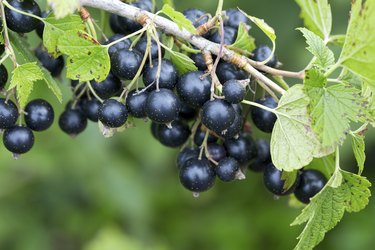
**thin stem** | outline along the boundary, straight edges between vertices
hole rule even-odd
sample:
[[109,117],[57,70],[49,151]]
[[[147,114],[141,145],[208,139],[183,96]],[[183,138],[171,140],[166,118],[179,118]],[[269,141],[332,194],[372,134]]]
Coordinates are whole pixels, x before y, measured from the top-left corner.
[[147,24],[146,26],[139,30],[122,38],[112,42],[113,43],[106,44],[108,45],[104,45],[102,46],[109,47],[110,47],[120,42],[130,38],[138,34],[142,33],[147,30],[148,26]]
[[7,50],[5,54],[1,59],[0,61],[0,65],[3,64],[3,63],[10,55],[9,51]]
[[248,62],[254,67],[260,70],[270,74],[274,76],[281,76],[290,78],[303,79],[304,79],[305,76],[304,71],[296,72],[291,71],[281,70],[267,66],[267,65],[261,63],[248,58]]
[[14,68],[17,68],[18,64],[17,65],[17,60],[12,46],[10,42],[8,30],[7,24],[5,16],[4,5],[2,4],[6,2],[4,1],[5,2],[0,2],[1,15],[4,28],[4,32],[3,32],[5,47],[7,52],[5,53],[10,54],[13,64]]
[[158,34],[155,27],[154,26],[152,30],[153,34],[152,38],[156,41],[158,48],[158,67],[156,75],[156,90],[159,91],[159,80],[161,72],[162,62],[162,54],[161,43],[159,39]]
[[341,66],[341,61],[336,62],[332,67],[331,65],[331,68],[327,71],[326,72],[324,76],[327,77],[329,76],[336,70]]
[[252,106],[254,106],[265,110],[271,112],[275,114],[277,114],[279,113],[275,110],[271,108],[265,106],[258,103],[246,100],[243,100],[242,103],[245,104]]
[[102,99],[98,96],[96,92],[93,88],[90,81],[87,81],[87,86],[89,87],[90,91],[94,96],[94,97],[102,103],[103,103],[103,99]]
[[201,147],[200,149],[199,158],[197,159],[201,160],[203,155],[203,153],[207,147],[207,143],[209,134],[209,130],[207,130],[203,141],[200,147]]

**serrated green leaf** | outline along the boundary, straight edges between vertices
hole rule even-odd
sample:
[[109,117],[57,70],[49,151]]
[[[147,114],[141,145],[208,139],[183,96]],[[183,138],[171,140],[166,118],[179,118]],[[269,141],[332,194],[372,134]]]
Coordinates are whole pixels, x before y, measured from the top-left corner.
[[[21,58],[24,63],[37,62],[38,60],[31,52],[29,48],[29,46],[26,39],[21,37],[14,33],[9,33],[12,45],[17,54],[17,58],[20,62]],[[41,69],[43,73],[43,77],[45,82],[49,88],[54,94],[60,103],[62,102],[62,93],[60,88],[58,84],[48,71],[39,64],[39,66]]]
[[110,59],[108,53],[108,47],[100,45],[96,40],[86,33],[78,31],[68,31],[58,40],[58,49],[64,54],[68,55],[67,64],[67,77],[74,80],[78,80],[82,82],[89,81],[94,79],[98,82],[105,80],[110,70]]
[[332,24],[332,17],[331,8],[327,0],[312,1],[310,0],[296,0],[297,4],[301,7],[301,17],[304,21],[305,26],[310,30],[325,40],[329,38],[331,32]]
[[366,157],[365,152],[365,148],[364,135],[356,133],[351,133],[352,141],[352,147],[358,166],[359,169],[358,174],[361,175],[363,171]]
[[41,70],[38,66],[36,62],[34,63],[29,63],[23,64],[14,69],[12,73],[12,76],[8,90],[16,88],[18,101],[21,108],[24,108],[33,89],[33,86],[36,81],[43,79],[43,74]]
[[371,184],[366,178],[347,172],[341,170],[343,181],[341,185],[336,188],[325,186],[322,191],[312,198],[310,204],[303,209],[301,214],[297,217],[291,225],[299,225],[307,222],[306,226],[298,238],[300,240],[294,250],[307,249],[312,249],[323,240],[325,233],[332,229],[342,218],[345,211],[350,212],[357,212],[363,209],[368,204],[368,200],[371,194],[369,188]]
[[191,21],[186,18],[182,13],[175,10],[168,4],[164,4],[164,5],[161,11],[165,14],[173,21],[178,25],[180,29],[181,29],[185,28],[188,31],[192,33],[195,33],[196,30],[194,26]]
[[228,47],[231,48],[236,48],[240,49],[244,51],[251,52],[256,48],[255,41],[255,39],[251,36],[249,34],[246,24],[242,23],[240,23],[240,27],[239,25],[236,41],[233,44]]
[[43,46],[47,49],[48,53],[55,57],[55,58],[61,54],[57,47],[59,38],[65,34],[63,33],[69,30],[84,31],[85,27],[79,15],[70,15],[72,16],[67,16],[61,19],[57,19],[53,16],[50,16],[44,19],[44,23],[45,25],[43,35]]
[[249,15],[245,12],[240,9],[239,10],[246,16],[263,31],[263,32],[271,41],[273,45],[272,52],[270,56],[263,62],[264,64],[268,62],[272,57],[275,51],[276,47],[275,41],[277,37],[276,36],[274,29],[270,26],[262,19]]
[[[305,93],[309,96],[310,100],[309,108],[312,119],[313,130],[315,131],[318,136],[323,148],[328,152],[332,152],[337,146],[342,144],[350,127],[350,120],[355,122],[365,120],[368,115],[367,112],[367,108],[368,104],[365,99],[360,96],[360,91],[350,86],[342,84],[338,84],[326,87],[324,82],[321,86],[318,86],[314,78],[310,78],[305,80]],[[313,69],[308,71],[308,75],[319,74],[317,70]],[[319,81],[323,81],[325,77],[321,77]]]
[[177,68],[180,75],[187,73],[187,72],[194,71],[198,70],[193,60],[186,55],[179,52],[170,50],[169,52],[168,50],[170,57],[170,59],[172,62],[176,67]]
[[290,171],[297,170],[307,165],[312,161],[313,157],[318,155],[320,147],[320,145],[312,128],[310,117],[308,113],[309,98],[303,91],[303,85],[293,85],[281,98],[279,104],[276,110],[277,120],[274,126],[271,138],[271,151],[272,161],[277,168],[281,170]]
[[74,13],[80,6],[80,1],[78,0],[47,0],[48,5],[51,7],[57,19],[62,18]]
[[375,1],[369,1],[355,0],[352,5],[351,16],[348,28],[345,42],[339,61],[350,70],[360,76],[369,83],[375,86],[375,72],[374,68],[375,62],[375,32],[373,32],[373,26],[375,22]]
[[316,58],[314,65],[326,70],[335,63],[334,53],[327,47],[322,39],[314,33],[309,30],[305,28],[301,28],[297,29],[300,30],[303,34],[303,35],[306,39],[307,44],[309,45],[307,48]]

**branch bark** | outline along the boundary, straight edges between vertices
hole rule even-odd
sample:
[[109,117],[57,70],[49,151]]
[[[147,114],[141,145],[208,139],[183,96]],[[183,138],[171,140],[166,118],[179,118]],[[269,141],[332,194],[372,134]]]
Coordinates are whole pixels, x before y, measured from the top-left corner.
[[[141,10],[133,6],[123,3],[118,0],[81,0],[81,4],[84,6],[100,9],[125,17],[140,22],[152,21],[156,26],[160,30],[164,33],[183,39],[196,47],[202,51],[208,51],[215,55],[220,55],[220,45],[212,42],[200,36],[191,33],[184,29],[180,29],[178,25],[168,19],[146,11]],[[285,90],[252,66],[246,57],[240,55],[224,47],[222,50],[222,59],[232,63],[244,70],[262,83],[280,94],[284,94]],[[148,20],[144,19],[148,16]]]

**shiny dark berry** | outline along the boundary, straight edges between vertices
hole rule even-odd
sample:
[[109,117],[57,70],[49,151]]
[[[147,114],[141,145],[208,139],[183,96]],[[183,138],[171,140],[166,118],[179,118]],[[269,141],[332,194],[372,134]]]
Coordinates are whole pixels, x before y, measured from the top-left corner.
[[285,180],[282,179],[282,171],[279,170],[271,163],[265,167],[264,172],[263,178],[264,180],[264,184],[269,191],[274,194],[279,196],[286,195],[293,193],[299,181],[298,180],[298,176],[296,179],[294,184],[287,190],[284,189]]
[[18,126],[13,127],[5,130],[3,137],[3,143],[6,148],[6,149],[15,154],[23,154],[27,152],[33,147],[34,143],[34,136],[32,131],[30,128]]
[[184,74],[177,83],[176,88],[178,94],[182,100],[184,102],[188,105],[194,108],[201,108],[204,103],[210,99],[211,91],[210,92],[211,84],[211,77],[206,75],[201,71],[195,71]]
[[249,135],[242,134],[236,139],[234,138],[225,140],[224,145],[227,151],[229,156],[234,158],[241,164],[247,164],[251,162],[255,158],[257,154],[255,142],[253,140]]
[[[109,48],[108,52],[111,57],[116,51],[124,49],[129,49],[131,45],[132,41],[131,43],[130,39],[126,39],[119,42],[117,43],[109,47]],[[106,45],[118,40],[124,37],[124,35],[120,34],[115,34],[108,38],[108,40],[103,44],[107,44]]]
[[183,145],[187,140],[189,137],[190,133],[191,133],[188,125],[184,122],[180,120],[176,120],[171,123],[171,127],[170,128],[165,125],[166,124],[161,124],[158,128],[158,138],[159,142],[165,146],[174,148],[175,147],[179,147]]
[[147,117],[147,115],[145,109],[146,101],[149,93],[146,91],[142,91],[142,89],[138,89],[138,91],[135,89],[128,93],[126,101],[126,105],[129,112],[133,117],[139,118],[143,118]]
[[104,81],[100,82],[99,83],[93,80],[90,83],[95,92],[99,97],[103,99],[107,99],[112,97],[119,93],[122,89],[122,84],[120,80],[114,74],[110,73],[109,73],[107,77]]
[[85,115],[77,109],[66,109],[61,115],[59,119],[59,125],[62,131],[63,131],[69,135],[74,136],[84,131],[87,126],[87,119]]
[[270,145],[269,141],[263,139],[259,139],[255,141],[257,150],[257,155],[253,162],[249,165],[249,169],[256,172],[260,172],[264,171],[264,169],[271,161]]
[[94,98],[91,99],[86,101],[85,101],[83,105],[83,111],[87,118],[92,121],[95,122],[97,122],[99,118],[98,119],[99,107],[101,106],[101,102],[98,100]]
[[219,179],[223,181],[228,182],[235,180],[237,172],[239,171],[240,167],[240,166],[237,160],[231,157],[226,157],[219,161],[219,163],[216,168],[216,173]]
[[237,80],[230,80],[224,83],[222,92],[225,97],[225,100],[230,103],[236,104],[239,103],[245,98],[246,94],[246,90],[244,86],[244,84]]
[[191,159],[197,159],[199,156],[200,151],[198,148],[194,148],[186,147],[178,153],[176,161],[176,164],[178,168],[179,169],[184,166],[187,161]]
[[6,101],[4,98],[0,98],[0,129],[6,129],[10,128],[14,126],[18,118],[19,113],[17,108],[15,104],[10,100]]
[[140,68],[142,59],[142,55],[136,50],[128,51],[130,50],[125,49],[121,49],[114,53],[111,58],[111,70],[114,75],[121,79],[126,80],[132,80],[135,76]]
[[[267,111],[258,107],[251,107],[251,115],[253,122],[256,127],[262,131],[267,133],[271,133],[272,131],[277,118],[275,114],[269,111]],[[266,96],[265,98],[257,100],[256,102],[260,104],[269,108],[273,109],[277,107],[277,104],[273,97],[269,96]]]
[[[234,43],[236,39],[237,35],[237,30],[231,27],[227,26],[225,27],[224,28],[224,44],[229,45]],[[211,33],[211,34],[209,38],[210,41],[220,44],[221,42],[221,33],[218,28]]]
[[231,104],[223,100],[212,100],[214,101],[209,101],[205,103],[202,109],[202,123],[209,129],[220,135],[223,131],[227,129],[233,122],[235,118],[235,111]]
[[56,77],[60,75],[64,67],[65,63],[64,58],[61,56],[55,58],[49,55],[47,51],[41,46],[37,47],[34,53],[37,58],[44,68],[45,68],[50,72],[53,77]]
[[225,26],[229,26],[237,30],[238,30],[239,26],[241,22],[249,26],[250,22],[249,18],[245,16],[242,12],[237,9],[229,9],[225,11],[225,19],[224,24]]
[[207,70],[207,66],[203,57],[203,54],[202,53],[199,53],[195,54],[190,54],[189,56],[194,62],[198,69],[198,70],[203,71]]
[[241,106],[239,105],[232,104],[233,109],[234,107],[235,113],[235,118],[231,125],[227,128],[225,134],[221,135],[225,138],[228,139],[230,139],[239,135],[242,130],[243,126],[243,122]]
[[183,13],[187,19],[191,21],[192,23],[196,28],[204,24],[208,21],[208,15],[203,11],[199,9],[195,9],[191,8],[193,9],[188,9],[183,12]]
[[125,105],[113,99],[106,99],[99,108],[98,113],[98,117],[101,123],[102,122],[106,127],[113,128],[117,128],[122,126],[125,124],[128,117],[128,112]]
[[[147,36],[143,36],[137,43],[135,46],[135,49],[139,51],[141,54],[143,59],[147,46]],[[150,45],[150,49],[149,53],[151,54],[151,58],[154,59],[158,59],[159,55],[159,48],[156,41],[152,38],[151,41]],[[163,57],[165,52],[164,48],[161,47],[161,56]]]
[[314,196],[322,190],[325,185],[327,181],[327,180],[324,175],[320,172],[316,170],[303,170],[301,174],[300,175],[300,181],[294,192],[295,195],[297,199],[304,203],[308,204],[310,202],[310,198],[314,197]]
[[218,162],[224,158],[225,158],[227,153],[226,150],[223,145],[221,145],[217,143],[210,143],[207,145],[207,149],[209,153],[210,158],[217,162]]
[[220,62],[218,65],[216,72],[218,78],[221,83],[223,84],[228,81],[231,80],[242,80],[247,79],[249,78],[247,74],[242,70],[239,69],[234,65],[230,63],[226,62]]
[[[122,30],[123,33],[132,33],[142,28],[142,25],[137,22],[127,18],[126,17],[118,16],[117,21],[119,26]],[[152,2],[150,6],[150,4],[148,0],[146,1],[142,1],[140,0],[130,4],[132,5],[143,10],[145,10],[151,12],[152,10]]]
[[194,158],[188,160],[180,169],[179,175],[181,184],[187,189],[193,192],[203,192],[208,190],[214,185],[215,181],[216,174],[214,168],[207,159],[199,160]]
[[42,99],[37,99],[28,103],[25,108],[26,115],[25,116],[25,122],[28,128],[29,128],[35,131],[42,131],[47,129],[53,124],[54,118],[54,111],[52,106],[46,101]]
[[187,105],[186,103],[182,102],[181,103],[181,108],[179,113],[179,117],[181,118],[189,121],[195,119],[195,118],[197,115],[197,110]]
[[[195,145],[200,146],[201,146],[203,142],[206,135],[206,131],[202,130],[201,126],[199,126],[196,131],[196,132],[194,136],[194,141]],[[207,143],[213,143],[217,141],[219,139],[216,136],[210,133],[209,132],[207,139]]]
[[180,102],[178,98],[171,90],[167,89],[160,89],[158,92],[157,90],[150,92],[150,93],[146,101],[145,110],[148,117],[153,121],[159,123],[169,123],[176,119],[178,116],[181,106]]
[[8,80],[8,72],[6,68],[2,63],[0,66],[0,90],[4,89],[5,86]]
[[[22,14],[5,7],[5,15],[8,28],[15,32],[22,33],[27,33],[32,31],[37,28],[40,21],[32,17],[28,16]],[[24,1],[16,0],[9,0],[8,3],[15,8],[21,11],[38,16],[41,16],[41,11],[38,4],[33,0],[22,0]]]
[[[158,79],[158,83],[160,88],[164,88],[173,89],[175,86],[177,82],[178,77],[176,68],[172,62],[166,59],[161,60],[160,70],[160,74]],[[155,90],[156,88],[158,68],[159,68],[159,61],[156,59],[154,59],[151,64],[147,64],[144,70],[143,76],[143,80],[144,84],[146,87],[151,86],[147,89],[151,90]]]
[[119,16],[115,14],[111,14],[110,17],[109,21],[111,30],[113,31],[113,33],[117,34],[121,33],[128,34],[126,33],[128,32],[124,33],[124,31],[119,24],[118,19]]
[[[256,61],[262,62],[269,58],[272,52],[272,49],[266,45],[260,45],[253,51],[253,55],[252,59]],[[266,63],[267,66],[272,67],[276,67],[278,61],[276,55],[273,55],[271,59]]]

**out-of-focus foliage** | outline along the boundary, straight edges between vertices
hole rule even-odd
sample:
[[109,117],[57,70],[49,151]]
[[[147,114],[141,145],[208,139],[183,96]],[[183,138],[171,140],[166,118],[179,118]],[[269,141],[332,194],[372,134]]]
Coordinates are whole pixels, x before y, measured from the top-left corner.
[[[264,188],[261,175],[249,172],[245,181],[227,184],[218,182],[213,189],[196,199],[179,184],[177,170],[174,164],[176,150],[167,149],[160,145],[152,138],[148,124],[138,120],[137,127],[109,139],[104,139],[99,132],[96,124],[91,124],[84,133],[73,139],[60,132],[56,121],[49,131],[36,135],[36,144],[31,152],[14,161],[6,150],[0,145],[0,249],[11,250],[73,250],[77,249],[92,250],[136,250],[140,249],[167,250],[214,249],[218,250],[237,249],[291,249],[301,228],[288,226],[301,210],[289,207],[286,197],[276,201]],[[277,55],[286,69],[299,70],[309,59],[304,39],[296,28],[302,26],[298,7],[293,1],[255,0],[230,1],[226,0],[224,8],[239,7],[250,14],[264,19],[275,29],[278,39]],[[367,250],[375,245],[373,230],[375,222],[375,203],[370,199],[370,204],[363,212],[346,217],[334,231],[330,232],[318,249]],[[333,34],[345,32],[350,1],[333,0]],[[374,180],[375,171],[372,167],[375,159],[371,153],[375,147],[374,129],[366,133],[368,143],[366,147],[368,158],[364,175]],[[175,1],[177,10],[194,7],[198,7],[214,13],[217,1]],[[57,115],[61,113],[62,107],[42,83],[37,82],[35,96],[43,96],[54,104]],[[355,170],[356,162],[351,154],[342,153],[342,169]],[[257,43],[268,43],[267,38],[253,28]],[[68,82],[64,80],[64,102],[70,97]],[[29,41],[36,47],[40,39],[33,35]],[[350,140],[345,147],[350,148]]]

